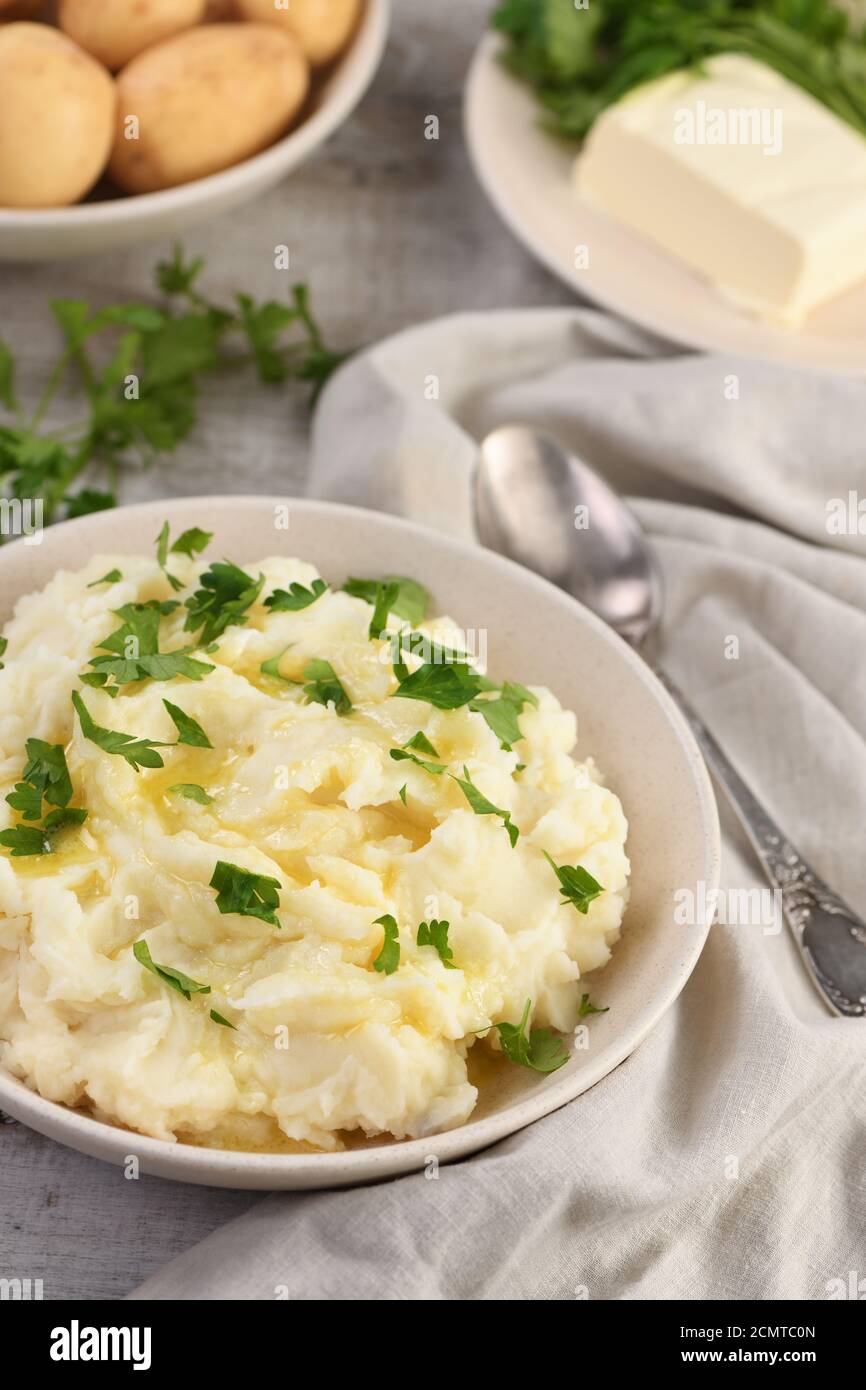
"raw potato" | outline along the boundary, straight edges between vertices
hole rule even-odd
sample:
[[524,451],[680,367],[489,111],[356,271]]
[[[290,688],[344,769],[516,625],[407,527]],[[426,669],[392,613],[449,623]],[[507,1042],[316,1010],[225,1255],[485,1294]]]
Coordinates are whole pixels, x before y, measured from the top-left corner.
[[132,4],[109,0],[60,0],[58,19],[60,27],[69,37],[112,70],[119,69],[143,50],[201,21],[205,11],[205,0],[137,0]]
[[71,205],[83,197],[102,173],[111,147],[115,108],[115,85],[105,69],[54,28],[34,23],[13,23],[0,28],[0,206],[23,208],[57,207]]
[[288,7],[278,7],[273,0],[235,0],[236,9],[243,19],[277,24],[295,35],[311,64],[316,67],[325,65],[337,56],[346,45],[355,27],[361,8],[361,0],[288,0]]
[[[163,42],[135,58],[119,75],[116,136],[110,163],[110,174],[123,191],[139,194],[187,183],[230,167],[265,149],[287,131],[303,102],[309,86],[309,67],[295,39],[271,27],[257,24],[220,24],[197,27]],[[138,138],[127,138],[132,116],[137,120]]]
[[40,11],[44,6],[46,0],[0,0],[0,21],[26,19]]

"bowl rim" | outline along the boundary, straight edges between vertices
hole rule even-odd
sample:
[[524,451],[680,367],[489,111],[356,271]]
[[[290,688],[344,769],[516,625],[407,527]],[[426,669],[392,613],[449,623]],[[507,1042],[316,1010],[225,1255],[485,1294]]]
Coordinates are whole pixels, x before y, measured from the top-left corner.
[[373,80],[384,52],[390,27],[392,0],[364,0],[364,9],[350,43],[328,72],[328,83],[343,77],[335,92],[327,92],[321,104],[295,128],[261,152],[223,170],[183,184],[149,193],[124,195],[96,203],[81,202],[60,208],[7,209],[0,206],[0,229],[24,232],[31,227],[54,229],[113,226],[148,217],[183,211],[239,186],[286,172],[323,142],[345,121]]
[[[577,1090],[573,1074],[546,1089],[528,1093],[497,1112],[426,1137],[329,1153],[287,1154],[211,1148],[143,1135],[42,1097],[0,1065],[0,1109],[47,1135],[95,1157],[121,1164],[134,1152],[144,1171],[182,1181],[276,1189],[288,1186],[286,1179],[295,1178],[291,1186],[323,1188],[404,1174],[422,1167],[435,1146],[437,1160],[442,1164],[481,1150],[563,1106],[609,1074],[642,1042],[683,989],[703,949],[713,913],[710,907],[706,920],[692,928],[680,967],[654,995],[652,1006],[615,1046],[581,1072]],[[711,890],[719,886],[721,839],[718,811],[707,768],[685,717],[647,663],[599,618],[556,586],[511,560],[469,542],[391,514],[323,500],[266,494],[216,494],[149,500],[53,524],[42,541],[58,539],[61,547],[71,532],[110,526],[112,518],[167,512],[179,522],[194,519],[201,525],[203,510],[251,511],[289,505],[292,511],[315,517],[333,516],[355,527],[372,523],[389,532],[440,546],[445,554],[484,565],[527,587],[592,629],[614,648],[667,718],[687,760],[699,808],[703,840],[703,879]],[[22,553],[26,540],[18,539],[0,548],[0,576],[8,556]],[[708,905],[714,901],[714,892],[706,892]]]

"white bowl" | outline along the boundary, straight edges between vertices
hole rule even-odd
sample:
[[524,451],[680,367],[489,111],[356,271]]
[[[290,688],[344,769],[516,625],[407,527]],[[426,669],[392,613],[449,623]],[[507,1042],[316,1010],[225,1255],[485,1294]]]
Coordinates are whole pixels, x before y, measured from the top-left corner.
[[674,892],[706,884],[706,902],[718,884],[719,828],[715,802],[704,764],[685,721],[647,666],[613,632],[564,593],[508,560],[380,513],[310,501],[290,501],[290,530],[274,529],[274,508],[288,499],[222,497],[148,503],[53,526],[37,548],[19,541],[0,549],[0,625],[7,620],[18,596],[44,585],[59,568],[80,568],[95,552],[146,552],[166,517],[175,531],[197,524],[215,533],[214,552],[244,564],[276,552],[311,560],[333,584],[352,574],[402,573],[414,576],[430,589],[436,611],[448,612],[463,629],[486,630],[490,674],[549,685],[578,716],[581,750],[593,753],[608,783],[620,796],[631,827],[627,846],[632,865],[632,897],[610,965],[592,979],[593,996],[610,1009],[591,1020],[591,1048],[574,1052],[566,1067],[547,1077],[510,1068],[507,1083],[485,1093],[471,1121],[457,1129],[412,1142],[375,1142],[335,1154],[283,1155],[212,1150],[142,1137],[41,1098],[8,1074],[0,1073],[0,1109],[77,1150],[118,1164],[134,1153],[146,1172],[185,1181],[243,1188],[317,1188],[361,1182],[421,1168],[432,1154],[442,1163],[474,1152],[554,1110],[593,1085],[628,1056],[673,1002],[696,964],[710,923],[679,927],[674,921]]
[[363,96],[380,63],[388,34],[391,0],[368,0],[354,39],[320,89],[315,109],[296,129],[262,153],[224,171],[174,188],[150,194],[125,196],[58,209],[0,211],[0,261],[37,261],[95,253],[149,239],[175,236],[191,224],[218,215],[269,188],[306,160],[345,120]]

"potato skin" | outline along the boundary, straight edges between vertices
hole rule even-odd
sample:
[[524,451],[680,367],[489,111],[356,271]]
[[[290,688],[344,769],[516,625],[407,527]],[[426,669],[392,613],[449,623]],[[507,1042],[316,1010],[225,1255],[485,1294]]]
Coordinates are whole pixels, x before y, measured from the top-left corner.
[[200,22],[205,12],[205,0],[136,0],[133,4],[110,0],[59,0],[58,25],[70,38],[112,70],[119,69],[144,49]]
[[0,21],[27,19],[44,8],[46,0],[0,0]]
[[[295,39],[270,26],[253,24],[217,24],[195,27],[140,54],[117,76],[118,102],[114,144],[109,165],[110,175],[124,192],[139,194],[172,187],[224,170],[265,149],[288,130],[308,91],[309,67]],[[126,121],[131,115],[138,119],[139,139],[126,139]]]
[[40,208],[69,206],[81,199],[97,180],[105,166],[111,146],[115,113],[115,85],[107,71],[57,30],[42,24],[17,22],[0,27],[0,207]]
[[234,0],[236,11],[242,19],[273,24],[294,33],[313,68],[323,66],[332,61],[345,47],[355,28],[362,6],[362,0],[289,0],[288,8],[277,8],[273,0]]

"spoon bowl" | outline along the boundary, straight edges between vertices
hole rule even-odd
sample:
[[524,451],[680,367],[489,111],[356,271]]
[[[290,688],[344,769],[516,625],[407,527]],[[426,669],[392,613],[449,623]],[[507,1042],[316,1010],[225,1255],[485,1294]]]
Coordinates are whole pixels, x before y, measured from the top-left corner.
[[643,532],[630,510],[598,474],[552,440],[520,425],[508,425],[493,432],[483,440],[475,476],[474,498],[476,526],[482,544],[532,569],[578,599],[633,645],[641,644],[661,614],[662,590],[659,571]]

